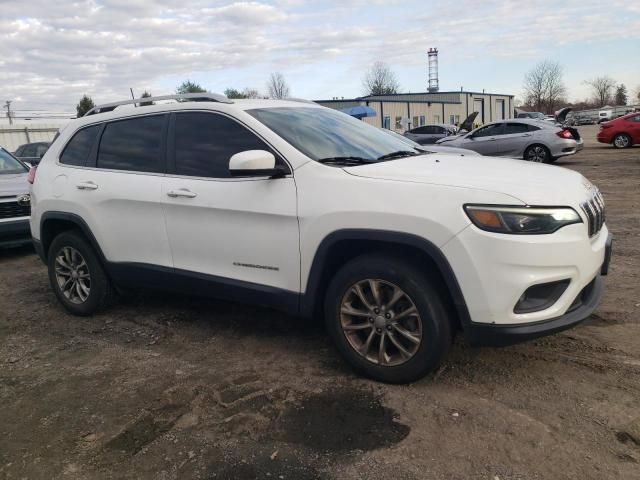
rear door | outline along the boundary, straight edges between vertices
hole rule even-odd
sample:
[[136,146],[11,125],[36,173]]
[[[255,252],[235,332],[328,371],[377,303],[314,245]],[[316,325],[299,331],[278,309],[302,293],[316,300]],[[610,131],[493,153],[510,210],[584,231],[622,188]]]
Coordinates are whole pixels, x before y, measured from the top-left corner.
[[532,136],[532,134],[529,130],[529,125],[525,123],[515,122],[508,122],[504,124],[504,129],[502,133],[496,137],[496,155],[500,156],[515,157],[522,157],[524,150],[529,143]]
[[137,265],[153,265],[171,268],[172,264],[164,222],[163,207],[160,194],[161,182],[166,167],[165,152],[165,141],[168,116],[162,114],[127,118],[84,128],[74,135],[61,154],[60,162],[64,168],[55,180],[55,187],[69,202],[65,203],[65,210],[77,214],[86,222],[96,238],[107,260],[122,267]]
[[235,119],[220,113],[201,111],[175,113],[172,117],[170,155],[170,173],[165,180],[162,193],[166,214],[166,223],[176,271],[192,277],[197,273],[224,285],[258,286],[263,290],[274,286],[279,291],[300,292],[300,261],[296,187],[292,173],[276,180],[266,177],[232,178],[228,169],[230,156],[248,150],[267,150],[274,154],[278,162],[292,172],[280,155],[255,133]]

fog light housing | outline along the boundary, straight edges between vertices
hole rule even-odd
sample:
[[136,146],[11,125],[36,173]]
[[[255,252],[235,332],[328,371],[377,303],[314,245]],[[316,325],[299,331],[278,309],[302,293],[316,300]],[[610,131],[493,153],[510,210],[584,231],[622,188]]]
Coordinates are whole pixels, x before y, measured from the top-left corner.
[[567,288],[570,282],[569,278],[564,280],[534,285],[528,288],[521,296],[514,308],[514,313],[519,314],[530,313],[544,310],[552,306],[557,301]]

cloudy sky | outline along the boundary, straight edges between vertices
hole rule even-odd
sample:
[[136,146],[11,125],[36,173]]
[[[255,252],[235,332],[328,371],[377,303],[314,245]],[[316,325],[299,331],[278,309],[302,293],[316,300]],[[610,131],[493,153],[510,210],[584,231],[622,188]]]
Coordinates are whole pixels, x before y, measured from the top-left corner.
[[523,74],[540,60],[549,59],[562,63],[571,99],[582,99],[589,94],[584,79],[605,74],[625,83],[632,92],[640,86],[640,0],[547,0],[525,1],[425,0],[364,0],[322,1],[300,0],[213,1],[193,0],[90,0],[86,1],[0,0],[0,100],[14,100],[14,109],[43,108],[54,110],[73,110],[80,96],[86,92],[98,103],[129,97],[129,86],[138,94],[146,89],[157,95],[171,93],[183,79],[190,79],[217,93],[228,87],[264,89],[269,72],[282,71],[295,96],[316,99],[362,95],[362,76],[370,64],[378,59],[388,63],[395,72],[405,93],[426,90],[426,50],[433,46],[440,50],[440,90],[460,89],[520,94]]

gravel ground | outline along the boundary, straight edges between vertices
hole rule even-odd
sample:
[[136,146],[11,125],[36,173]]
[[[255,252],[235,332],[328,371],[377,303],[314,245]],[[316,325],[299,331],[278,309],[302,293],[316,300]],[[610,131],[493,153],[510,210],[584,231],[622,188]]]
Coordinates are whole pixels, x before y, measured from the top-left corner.
[[153,294],[131,296],[102,314],[89,318],[75,318],[64,313],[48,286],[46,270],[29,248],[0,252],[0,478],[273,479],[627,479],[640,478],[640,148],[621,151],[595,143],[596,126],[579,127],[588,144],[583,152],[557,164],[580,171],[600,187],[607,202],[609,227],[615,235],[614,254],[603,303],[591,318],[572,330],[536,341],[502,349],[472,348],[459,336],[447,361],[438,372],[411,386],[382,385],[354,376],[337,355],[319,326],[268,310],[204,299]]

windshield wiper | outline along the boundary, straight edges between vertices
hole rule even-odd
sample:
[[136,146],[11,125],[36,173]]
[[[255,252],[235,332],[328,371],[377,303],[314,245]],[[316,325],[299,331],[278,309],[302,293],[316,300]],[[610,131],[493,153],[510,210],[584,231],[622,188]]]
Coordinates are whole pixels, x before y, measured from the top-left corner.
[[401,151],[397,151],[386,154],[381,156],[377,158],[378,161],[404,157],[413,156],[419,155],[420,154],[414,151],[403,150]]
[[356,165],[369,164],[375,162],[375,160],[354,156],[338,156],[334,157],[330,157],[324,158],[317,160],[318,163],[329,164],[343,164]]

